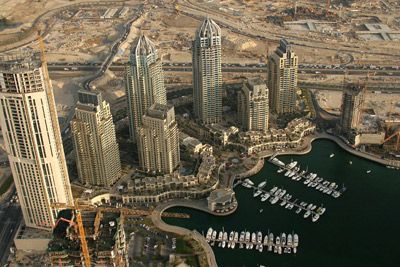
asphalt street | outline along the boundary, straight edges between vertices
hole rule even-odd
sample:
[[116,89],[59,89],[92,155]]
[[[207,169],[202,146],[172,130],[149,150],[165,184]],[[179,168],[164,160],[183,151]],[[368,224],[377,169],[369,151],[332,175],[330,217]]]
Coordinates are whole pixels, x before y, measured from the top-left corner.
[[22,213],[20,207],[18,203],[9,203],[12,196],[16,195],[15,190],[13,195],[11,195],[9,199],[7,199],[2,203],[0,205],[0,265],[2,266],[7,263],[7,261],[10,251],[10,246],[12,245],[15,234],[22,219]]

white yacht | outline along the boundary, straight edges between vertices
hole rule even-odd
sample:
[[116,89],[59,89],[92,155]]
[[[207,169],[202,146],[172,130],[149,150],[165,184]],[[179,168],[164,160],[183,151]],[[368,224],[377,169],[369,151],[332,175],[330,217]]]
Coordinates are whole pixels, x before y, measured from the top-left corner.
[[330,158],[332,158],[336,155],[333,153],[332,153],[330,154]]
[[321,216],[317,213],[315,214],[314,214],[312,218],[312,222],[316,222],[320,217]]
[[267,193],[263,194],[261,198],[262,203],[263,202],[267,200],[269,200],[267,199],[271,196],[270,195],[267,191]]
[[239,240],[240,244],[240,246],[238,247],[243,248],[243,243],[245,240],[245,233],[243,230],[240,234]]
[[212,235],[213,231],[214,230],[210,227],[207,232],[206,237],[206,241],[209,242],[210,242]]
[[215,241],[213,240],[216,240],[217,235],[217,231],[215,230],[212,231],[211,240]]
[[246,178],[245,181],[246,183],[252,186],[254,186],[254,183],[248,178]]
[[264,238],[263,243],[264,246],[268,246],[268,234],[266,234]]
[[251,236],[250,250],[251,249],[253,249],[254,245],[255,244],[257,240],[256,233],[253,232]]
[[299,242],[299,238],[297,234],[294,234],[293,237],[293,246],[296,247],[298,246]]
[[264,181],[262,182],[258,185],[259,190],[260,189],[264,188],[267,182],[266,181]]
[[281,242],[282,246],[285,246],[286,244],[286,235],[287,234],[283,233],[281,235]]
[[231,231],[229,235],[228,244],[227,248],[228,247],[229,249],[232,245],[234,236],[234,231]]
[[222,248],[225,248],[227,240],[228,240],[228,236],[227,232],[224,232],[223,235],[222,244]]
[[250,232],[247,231],[245,235],[246,249],[249,249],[250,247]]
[[367,170],[366,173],[368,174],[372,172],[371,170]]
[[290,169],[294,168],[297,164],[299,162],[296,161],[294,161],[290,163],[285,166],[289,169]]
[[259,196],[262,192],[261,190],[258,190],[254,192],[253,197],[255,197]]
[[308,218],[311,214],[311,211],[308,210],[303,216],[304,218]]
[[288,234],[287,239],[287,246],[291,247],[293,243],[293,239],[292,234]]
[[268,242],[268,251],[272,251],[272,249],[274,241],[274,237],[273,233],[269,233]]

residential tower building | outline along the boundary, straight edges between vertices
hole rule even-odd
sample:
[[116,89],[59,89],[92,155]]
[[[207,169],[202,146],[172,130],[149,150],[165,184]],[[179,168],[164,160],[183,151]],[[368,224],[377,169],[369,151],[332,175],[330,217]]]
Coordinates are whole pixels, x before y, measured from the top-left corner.
[[109,103],[103,100],[100,92],[82,91],[78,91],[78,100],[75,110],[75,117],[71,122],[71,129],[73,136],[73,141],[79,178],[81,182],[86,185],[104,186],[108,187],[117,181],[121,174],[121,167],[119,151],[119,147],[116,138],[115,128],[112,115],[110,109]]
[[292,46],[287,40],[283,39],[279,42],[279,47],[272,54],[268,55],[268,87],[270,91],[270,108],[278,114],[282,114],[293,113],[296,108],[296,98],[298,67],[298,56],[296,55]]
[[269,114],[269,107],[268,90],[266,85],[264,81],[260,79],[250,79],[243,84],[242,88],[238,93],[238,119],[242,126],[242,129],[246,131],[260,131],[265,132],[268,130]]
[[207,18],[197,30],[195,36],[192,47],[193,85],[193,96],[194,114],[198,120],[205,124],[217,123],[222,120],[222,83],[221,60],[221,29],[212,19]]
[[140,165],[143,170],[147,172],[167,174],[172,173],[179,165],[180,160],[179,145],[179,132],[175,118],[174,106],[163,105],[155,103],[151,106],[143,117],[142,122],[142,127],[140,130],[138,141],[139,159]]
[[61,137],[53,93],[53,89],[47,73],[47,67],[38,54],[29,52],[0,57],[0,122],[4,140],[4,144],[8,157],[11,170],[26,226],[36,228],[51,230],[57,216],[57,209],[53,208],[51,204],[58,203],[73,204],[73,200]]

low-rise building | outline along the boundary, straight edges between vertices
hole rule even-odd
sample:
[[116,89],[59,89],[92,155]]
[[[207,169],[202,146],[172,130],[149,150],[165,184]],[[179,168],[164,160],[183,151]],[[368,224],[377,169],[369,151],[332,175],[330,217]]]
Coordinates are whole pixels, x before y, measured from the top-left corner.
[[235,192],[231,189],[229,188],[225,188],[223,189],[217,189],[211,192],[209,197],[207,198],[208,206],[209,209],[214,212],[222,212],[228,210],[230,210],[236,207],[237,203],[235,196]]
[[265,150],[271,149],[290,148],[296,148],[302,144],[303,137],[307,136],[315,132],[316,127],[314,123],[309,120],[305,118],[298,118],[300,119],[295,119],[288,123],[287,127],[283,129],[276,129],[270,128],[266,133],[258,132],[259,131],[244,132],[239,134],[240,142],[244,145],[248,147],[248,153],[259,152]]

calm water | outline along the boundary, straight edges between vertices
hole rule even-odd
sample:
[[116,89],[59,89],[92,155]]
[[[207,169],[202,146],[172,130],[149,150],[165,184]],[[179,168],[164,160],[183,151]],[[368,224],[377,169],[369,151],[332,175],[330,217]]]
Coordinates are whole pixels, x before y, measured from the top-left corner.
[[[276,255],[270,252],[260,252],[241,249],[225,249],[213,247],[219,266],[255,266],[262,264],[269,267],[274,266],[299,266],[304,267],[327,266],[369,266],[400,266],[400,171],[393,170],[353,156],[341,149],[336,144],[329,141],[314,141],[312,153],[302,156],[282,156],[278,158],[285,162],[289,162],[291,158],[299,162],[303,168],[309,166],[309,171],[318,173],[319,176],[339,184],[345,183],[347,190],[340,198],[335,199],[305,186],[302,182],[295,182],[284,176],[276,173],[277,167],[267,162],[261,172],[251,178],[255,182],[260,182],[267,178],[267,190],[275,185],[285,188],[293,197],[311,203],[322,204],[328,209],[325,213],[316,223],[312,223],[310,217],[304,220],[302,214],[295,214],[295,209],[287,210],[277,204],[273,205],[253,198],[251,190],[238,186],[235,191],[240,206],[235,213],[226,217],[215,217],[205,213],[184,208],[174,208],[168,211],[179,211],[191,214],[191,219],[166,219],[167,223],[206,232],[209,226],[219,230],[224,227],[226,231],[237,230],[262,231],[264,235],[269,230],[275,234],[283,232],[288,233],[294,231],[299,234],[299,248],[297,254]],[[330,153],[335,153],[335,157],[329,158]],[[365,174],[368,169],[373,171],[369,174]],[[262,207],[263,213],[258,212]]]

